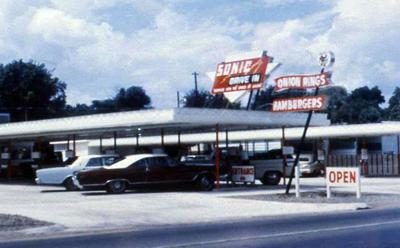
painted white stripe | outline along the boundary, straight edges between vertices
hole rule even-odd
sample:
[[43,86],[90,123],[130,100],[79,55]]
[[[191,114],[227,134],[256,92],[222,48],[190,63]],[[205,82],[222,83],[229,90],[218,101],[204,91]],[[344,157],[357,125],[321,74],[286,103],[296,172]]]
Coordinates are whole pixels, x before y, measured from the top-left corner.
[[207,245],[220,244],[229,242],[240,241],[244,241],[258,239],[264,239],[280,237],[285,236],[293,236],[300,235],[317,233],[322,232],[341,231],[355,229],[360,229],[368,227],[373,227],[387,225],[396,224],[400,224],[400,219],[395,221],[381,222],[375,223],[355,225],[326,228],[316,229],[303,231],[287,232],[274,234],[264,235],[251,236],[239,238],[227,239],[214,240],[201,242],[197,242],[180,244],[168,246],[159,246],[158,248],[186,247]]

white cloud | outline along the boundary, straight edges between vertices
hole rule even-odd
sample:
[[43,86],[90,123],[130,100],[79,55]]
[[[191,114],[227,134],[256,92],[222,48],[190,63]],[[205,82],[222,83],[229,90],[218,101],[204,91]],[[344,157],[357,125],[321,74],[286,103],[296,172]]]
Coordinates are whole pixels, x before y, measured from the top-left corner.
[[[75,94],[82,92],[82,100],[87,100],[89,94],[95,98],[110,97],[117,87],[125,87],[136,84],[144,87],[152,97],[155,106],[175,106],[175,95],[177,90],[186,91],[192,87],[191,72],[196,71],[204,72],[214,68],[214,61],[220,61],[224,55],[237,49],[240,43],[231,36],[246,34],[249,27],[240,23],[231,23],[223,24],[206,21],[199,23],[194,22],[188,17],[167,8],[155,15],[153,25],[129,35],[117,32],[107,23],[100,20],[92,20],[78,17],[67,8],[64,6],[59,9],[44,7],[36,8],[27,27],[29,34],[36,39],[40,38],[47,47],[55,46],[57,50],[63,51],[55,66],[59,74],[68,84],[67,94],[74,94],[68,98],[70,102],[80,99]],[[230,33],[232,24],[238,27],[237,31]],[[204,87],[209,88],[211,83],[205,80]],[[81,87],[81,91],[75,89]]]
[[[330,50],[335,52],[337,60],[334,70],[334,82],[353,88],[367,83],[380,85],[391,93],[394,83],[400,80],[398,71],[400,51],[396,48],[400,38],[399,1],[385,1],[337,0],[331,9],[325,9],[310,16],[282,21],[242,21],[230,16],[223,23],[207,15],[202,18],[193,18],[184,11],[179,11],[179,4],[168,1],[106,0],[81,1],[75,0],[64,1],[56,0],[47,1],[43,0],[33,5],[26,1],[0,1],[0,61],[6,63],[13,59],[34,59],[56,69],[55,74],[69,84],[67,92],[70,103],[86,102],[92,99],[112,96],[117,87],[128,87],[133,84],[143,86],[152,98],[155,107],[174,106],[176,91],[187,91],[193,87],[192,71],[197,71],[201,73],[214,69],[215,65],[229,54],[251,50],[267,50],[276,60],[283,63],[279,73],[296,72],[315,72],[318,68],[316,55],[321,51]],[[112,15],[106,18],[103,14],[118,6],[122,6],[141,13],[148,20],[147,25],[131,32],[118,31],[117,23],[111,23]],[[208,90],[212,83],[203,74],[200,78],[200,85]],[[266,1],[271,11],[272,6],[283,2]],[[138,21],[134,16],[128,20],[134,25]]]
[[394,68],[398,68],[398,63],[400,54],[397,43],[400,38],[399,28],[400,1],[365,1],[357,0],[351,1],[339,0],[333,9],[326,12],[321,12],[307,18],[291,20],[278,23],[263,23],[258,25],[255,34],[255,39],[252,44],[254,49],[264,46],[282,63],[281,72],[295,72],[299,73],[317,71],[316,57],[319,52],[330,50],[334,51],[336,55],[336,63],[334,67],[334,81],[338,84],[346,86],[350,89],[367,84],[371,85],[378,85],[387,92],[391,92],[396,83],[400,80],[400,73],[394,73]]
[[96,25],[86,22],[85,20],[73,17],[60,10],[48,8],[40,8],[34,14],[30,23],[29,22],[28,30],[30,33],[42,36],[45,42],[53,43],[58,45],[67,46],[78,46],[93,42],[97,39],[102,38],[112,33],[112,28],[106,23],[101,23],[100,25]]
[[283,6],[295,3],[304,2],[308,1],[306,0],[264,0],[264,3],[267,8],[272,8],[276,7]]

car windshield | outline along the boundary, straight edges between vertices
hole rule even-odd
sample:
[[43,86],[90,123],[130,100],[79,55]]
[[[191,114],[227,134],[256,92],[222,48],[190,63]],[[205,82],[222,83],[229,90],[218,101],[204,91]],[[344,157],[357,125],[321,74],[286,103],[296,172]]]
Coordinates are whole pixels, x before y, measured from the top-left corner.
[[71,164],[67,166],[70,167],[79,167],[81,166],[86,165],[89,159],[90,158],[84,157],[79,157]]

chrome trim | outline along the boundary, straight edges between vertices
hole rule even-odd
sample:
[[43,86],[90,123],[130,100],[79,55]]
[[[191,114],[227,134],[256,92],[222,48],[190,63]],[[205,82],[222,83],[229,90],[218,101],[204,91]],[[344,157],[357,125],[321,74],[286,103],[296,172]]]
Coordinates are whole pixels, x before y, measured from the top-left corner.
[[80,189],[83,189],[83,186],[81,185],[75,175],[74,177],[73,175],[72,180],[74,185]]

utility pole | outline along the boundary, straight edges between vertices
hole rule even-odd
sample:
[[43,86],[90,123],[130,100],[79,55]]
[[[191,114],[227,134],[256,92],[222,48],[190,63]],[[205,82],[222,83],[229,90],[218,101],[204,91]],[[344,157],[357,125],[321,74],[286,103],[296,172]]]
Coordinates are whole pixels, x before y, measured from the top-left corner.
[[195,89],[196,99],[198,95],[198,89],[197,80],[197,76],[200,74],[196,72],[193,72],[192,74],[194,77]]
[[200,74],[196,72],[193,72],[192,75],[194,76],[195,90],[195,98],[194,105],[195,107],[199,107],[198,104],[198,94],[199,96],[198,91],[197,80],[197,76]]

